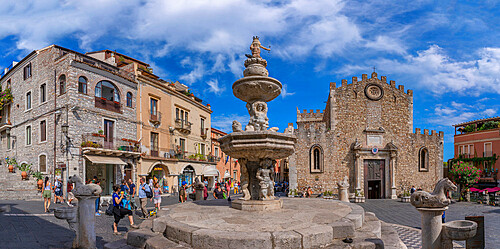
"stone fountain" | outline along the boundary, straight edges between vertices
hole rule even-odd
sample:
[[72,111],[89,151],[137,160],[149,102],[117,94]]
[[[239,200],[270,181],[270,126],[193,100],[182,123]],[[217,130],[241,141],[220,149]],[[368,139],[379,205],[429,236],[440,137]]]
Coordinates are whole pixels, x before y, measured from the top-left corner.
[[422,249],[453,249],[453,240],[466,240],[473,237],[476,233],[477,229],[477,223],[473,221],[463,220],[458,220],[442,224],[442,213],[447,210],[448,206],[451,202],[446,196],[446,191],[456,191],[457,187],[447,178],[443,178],[437,183],[433,192],[429,193],[424,191],[418,191],[412,194],[410,200],[412,205],[416,207],[421,214],[422,240]]
[[267,116],[268,108],[267,103],[280,95],[282,84],[277,80],[268,76],[267,61],[260,56],[260,48],[269,49],[262,46],[258,37],[254,37],[250,48],[253,54],[245,56],[249,57],[244,64],[246,68],[243,73],[244,77],[235,81],[232,87],[234,95],[241,100],[245,101],[250,117],[249,122],[244,129],[238,121],[233,121],[233,132],[219,139],[222,151],[233,158],[237,158],[241,168],[241,183],[243,195],[241,199],[232,202],[232,207],[240,210],[257,211],[277,209],[282,208],[282,201],[275,198],[274,189],[273,168],[277,159],[286,158],[294,152],[294,146],[296,139],[293,134],[278,133],[276,128],[269,129],[269,120]]

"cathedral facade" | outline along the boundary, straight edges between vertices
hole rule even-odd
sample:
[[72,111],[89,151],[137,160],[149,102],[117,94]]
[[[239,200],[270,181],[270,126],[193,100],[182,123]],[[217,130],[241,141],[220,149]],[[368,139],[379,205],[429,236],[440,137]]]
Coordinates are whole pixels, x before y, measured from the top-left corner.
[[369,79],[365,73],[360,81],[354,76],[350,84],[344,79],[338,88],[335,83],[330,83],[329,94],[324,111],[305,110],[301,112],[297,109],[297,129],[292,130],[298,139],[294,153],[290,158],[290,187],[300,190],[310,187],[317,193],[334,190],[338,182],[348,175],[350,186],[349,191],[370,199],[387,198],[395,198],[412,186],[430,191],[443,174],[443,143],[444,133],[429,130],[413,129],[413,90],[405,91],[402,85],[396,86],[394,80],[388,83],[385,76],[378,78],[374,71]]

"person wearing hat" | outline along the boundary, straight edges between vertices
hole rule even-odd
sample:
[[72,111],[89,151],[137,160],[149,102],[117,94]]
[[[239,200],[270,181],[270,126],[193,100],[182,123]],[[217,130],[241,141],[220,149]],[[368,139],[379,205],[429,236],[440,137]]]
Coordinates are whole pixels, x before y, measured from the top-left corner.
[[182,185],[179,190],[179,201],[182,203],[186,201],[187,199],[186,193],[187,183],[188,182],[184,181],[183,180]]

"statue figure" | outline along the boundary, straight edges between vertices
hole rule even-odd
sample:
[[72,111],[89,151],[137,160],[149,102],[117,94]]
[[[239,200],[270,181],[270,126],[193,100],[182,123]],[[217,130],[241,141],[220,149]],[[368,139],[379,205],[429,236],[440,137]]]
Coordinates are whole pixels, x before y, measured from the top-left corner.
[[242,131],[242,127],[241,123],[235,120],[234,122],[233,120],[232,127],[233,132],[240,132]]
[[258,36],[255,36],[254,35],[252,44],[250,46],[250,50],[252,51],[252,55],[245,54],[246,57],[251,58],[261,58],[260,53],[260,48],[264,49],[265,50],[270,51],[270,48],[267,48],[261,45],[260,41]]
[[102,191],[102,189],[99,185],[91,183],[89,184],[83,184],[83,181],[81,177],[75,174],[75,175],[69,177],[68,183],[74,183],[75,185],[74,190],[73,188],[72,193],[76,196],[93,196],[91,195],[98,196]]
[[265,159],[261,161],[261,167],[257,170],[256,177],[259,181],[260,190],[259,193],[259,198],[262,200],[272,200],[275,198],[274,195],[274,180],[272,177],[272,170],[273,160],[269,159]]
[[241,181],[241,187],[243,195],[244,196],[239,199],[241,200],[249,200],[251,199],[251,195],[248,189],[249,183],[249,177],[247,169],[247,160],[243,158],[240,158],[238,161],[240,165],[241,173],[240,179]]
[[247,105],[246,106],[250,115],[250,119],[246,129],[247,130],[252,128],[248,128],[249,126],[253,127],[255,131],[263,131],[267,130],[268,126],[268,120],[267,113],[268,109],[267,107],[267,103],[263,101],[256,101],[252,103],[247,103]]
[[435,187],[433,192],[429,193],[424,191],[417,191],[412,194],[410,198],[411,204],[417,208],[440,208],[448,206],[452,202],[446,196],[446,191],[456,191],[457,187],[447,178],[442,178],[444,179],[439,180]]
[[289,124],[287,128],[286,127],[284,133],[287,134],[293,134],[294,130],[293,124]]
[[273,127],[269,128],[269,131],[276,132],[280,131],[279,130],[279,128],[277,127]]

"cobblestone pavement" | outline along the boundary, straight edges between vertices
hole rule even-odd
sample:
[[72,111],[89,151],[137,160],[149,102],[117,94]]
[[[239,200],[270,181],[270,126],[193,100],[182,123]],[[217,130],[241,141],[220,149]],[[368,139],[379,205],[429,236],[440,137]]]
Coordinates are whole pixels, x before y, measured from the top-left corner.
[[[11,205],[11,212],[7,213],[0,213],[0,248],[64,248],[74,240],[74,232],[71,231],[68,224],[65,220],[60,220],[54,217],[53,212],[49,213],[43,213],[43,201],[2,200],[0,200],[0,206],[7,205]],[[108,216],[104,214],[96,217],[96,227],[97,247],[102,248],[106,243],[118,240],[125,237],[125,233],[130,229],[128,219],[125,218],[120,221],[118,228],[123,234],[118,236],[112,233],[113,216]],[[162,197],[162,207],[178,203],[178,196]],[[68,205],[63,204],[51,204],[50,208],[52,209]],[[143,221],[134,214],[134,223],[139,224]],[[152,210],[153,204],[149,201],[147,207]],[[106,207],[100,208],[104,212]]]
[[[380,220],[393,224],[401,238],[408,248],[420,248],[420,243],[415,242],[416,235],[420,239],[421,220],[419,212],[409,203],[403,203],[396,200],[380,199],[376,200],[368,200],[364,203],[359,204],[367,211],[375,213]],[[472,203],[457,202],[451,204],[446,212],[446,221],[465,219],[465,216],[485,216],[485,232],[486,248],[499,248],[500,242],[500,207],[495,207]]]

